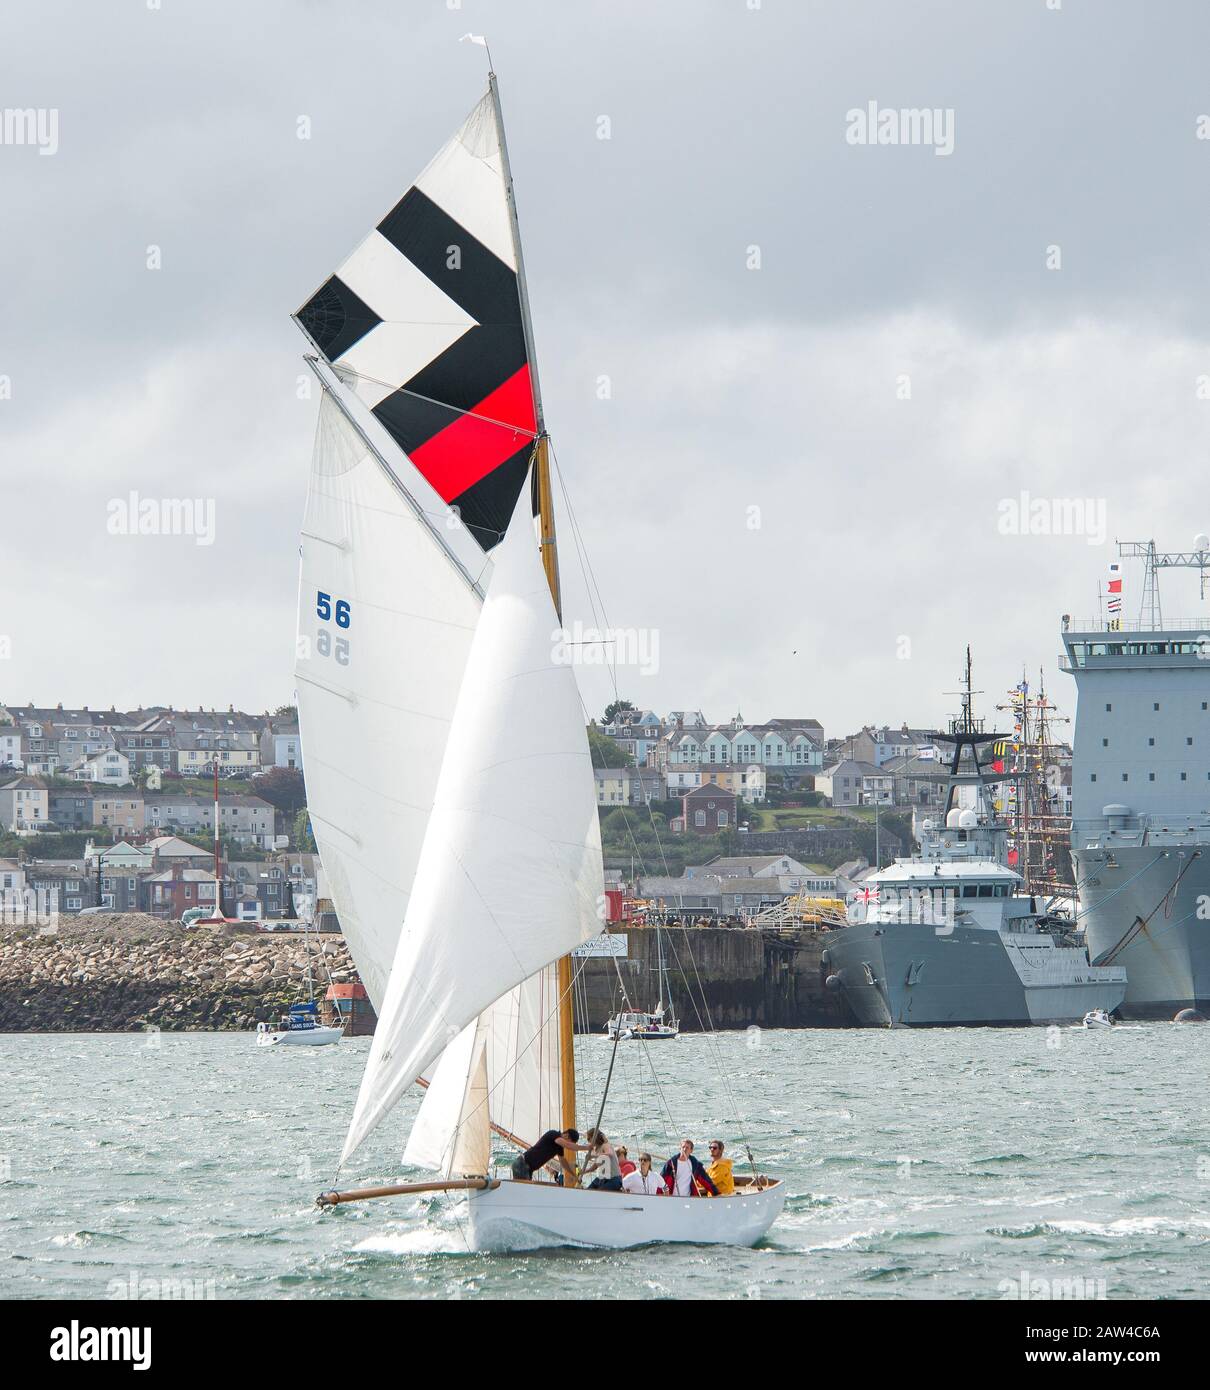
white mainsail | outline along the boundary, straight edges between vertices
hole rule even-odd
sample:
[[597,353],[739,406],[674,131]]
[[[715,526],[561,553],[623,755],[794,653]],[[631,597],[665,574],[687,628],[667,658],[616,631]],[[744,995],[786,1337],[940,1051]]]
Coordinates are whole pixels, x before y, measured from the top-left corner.
[[555,663],[552,637],[557,620],[534,534],[528,496],[522,493],[505,539],[494,554],[495,566],[458,699],[408,911],[342,1157],[346,1160],[395,1104],[402,1092],[481,1012],[547,965],[597,933],[603,878],[596,800],[582,709],[571,666]]
[[311,822],[339,921],[374,1008],[381,1008],[439,771],[451,715],[481,609],[481,598],[402,491],[397,481],[338,405],[339,381],[324,389],[302,536],[296,686]]

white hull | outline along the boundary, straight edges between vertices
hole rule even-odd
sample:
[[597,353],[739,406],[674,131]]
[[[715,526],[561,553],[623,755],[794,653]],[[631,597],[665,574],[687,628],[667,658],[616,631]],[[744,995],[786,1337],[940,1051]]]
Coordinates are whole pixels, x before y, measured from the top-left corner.
[[343,1029],[334,1027],[321,1026],[311,1029],[277,1030],[257,1031],[257,1045],[263,1047],[283,1045],[294,1046],[320,1046],[338,1042],[342,1036]]
[[468,1219],[472,1245],[475,1250],[500,1251],[569,1245],[624,1248],[656,1243],[722,1244],[751,1247],[765,1235],[784,1207],[785,1185],[780,1180],[761,1190],[720,1198],[651,1197],[626,1193],[565,1188],[547,1182],[524,1182],[506,1179],[496,1188],[468,1192]]

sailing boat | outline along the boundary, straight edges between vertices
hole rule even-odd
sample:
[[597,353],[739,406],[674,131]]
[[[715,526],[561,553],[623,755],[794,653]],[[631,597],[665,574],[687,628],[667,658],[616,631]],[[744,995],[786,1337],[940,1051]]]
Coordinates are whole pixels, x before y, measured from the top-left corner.
[[521,1147],[576,1123],[571,951],[600,931],[603,873],[595,793],[583,713],[571,668],[553,660],[560,601],[549,457],[497,84],[491,72],[486,95],[399,202],[294,317],[316,351],[306,357],[323,389],[303,533],[296,678],[312,822],[338,916],[379,1021],[341,1158],[345,1162],[417,1080],[428,1086],[403,1157],[434,1172],[433,1182],[323,1194],[321,1204],[426,1190],[466,1190],[471,1241],[480,1249],[569,1242],[618,1246],[673,1240],[752,1243],[766,1232],[784,1204],[784,1184],[752,1174],[733,1197],[711,1201],[649,1198],[492,1177],[492,1132]]
[[667,981],[667,970],[663,947],[662,928],[657,924],[655,928],[657,939],[657,976],[658,998],[656,1008],[650,1012],[635,1011],[628,998],[623,1000],[623,1009],[607,1021],[605,1030],[608,1037],[645,1041],[668,1040],[678,1037],[679,1025],[674,1012],[666,1017],[664,1001],[670,999]]

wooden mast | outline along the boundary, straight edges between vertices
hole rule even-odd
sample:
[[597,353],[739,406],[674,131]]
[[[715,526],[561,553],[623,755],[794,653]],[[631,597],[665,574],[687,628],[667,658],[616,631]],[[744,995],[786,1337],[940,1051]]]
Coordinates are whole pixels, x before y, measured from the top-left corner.
[[[549,441],[544,422],[527,287],[513,184],[496,75],[491,68],[489,55],[489,91],[492,99],[498,134],[502,168],[510,217],[523,328],[533,394],[537,432],[533,463],[533,478],[539,517],[541,556],[558,620],[562,621],[561,594],[549,459]],[[576,1119],[576,1090],[572,983],[573,977],[571,956],[564,956],[557,961],[558,1027],[560,1050],[560,1128],[574,1127]]]

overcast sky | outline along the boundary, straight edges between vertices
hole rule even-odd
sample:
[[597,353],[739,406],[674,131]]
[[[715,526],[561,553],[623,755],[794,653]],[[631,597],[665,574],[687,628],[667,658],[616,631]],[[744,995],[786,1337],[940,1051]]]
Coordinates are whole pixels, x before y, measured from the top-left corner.
[[[484,50],[456,41],[467,29],[488,34],[500,79],[520,211],[547,419],[611,624],[658,633],[658,670],[619,670],[618,688],[641,707],[701,707],[709,719],[814,716],[837,735],[871,721],[929,723],[947,715],[967,641],[989,705],[1027,668],[1074,708],[1069,679],[1055,672],[1060,614],[1091,614],[1117,537],[1184,549],[1210,522],[1207,486],[1210,356],[1210,138],[1210,7],[1198,0],[809,0],[542,2],[190,0],[4,4],[0,108],[54,108],[58,151],[0,144],[6,308],[0,323],[4,489],[0,701],[132,706],[157,702],[266,708],[291,699],[297,545],[317,402],[297,398],[302,342],[289,316],[394,202],[482,93]],[[109,533],[110,502],[129,495],[214,499],[215,541]],[[869,105],[952,110],[952,148],[851,144],[849,112]],[[1003,534],[1005,503],[1025,490],[1035,499],[1087,499],[1085,535]],[[592,621],[567,528],[563,528],[567,618]],[[1170,616],[1198,615],[1197,580],[1179,576],[1164,591]],[[585,700],[599,711],[612,690],[604,671],[584,671]]]

